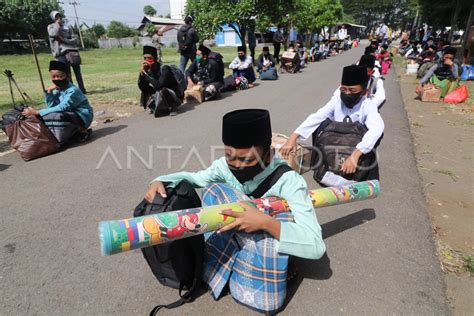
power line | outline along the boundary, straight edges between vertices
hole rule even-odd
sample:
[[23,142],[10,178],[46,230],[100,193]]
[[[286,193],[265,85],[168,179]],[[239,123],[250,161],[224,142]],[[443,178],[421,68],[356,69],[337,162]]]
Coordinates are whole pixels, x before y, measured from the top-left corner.
[[[82,20],[97,22],[108,22],[117,21],[117,19],[109,20],[96,19],[90,18],[78,17]],[[139,25],[139,22],[135,21],[122,21],[122,20],[118,22],[127,23],[138,23]],[[69,18],[75,19],[75,17],[74,16],[64,15]]]
[[71,5],[73,5],[76,18],[76,20],[79,32],[82,48],[85,48],[83,40],[82,33],[80,26],[79,21],[77,14],[76,5],[79,5],[79,2],[78,4],[75,0],[71,2],[68,3]]

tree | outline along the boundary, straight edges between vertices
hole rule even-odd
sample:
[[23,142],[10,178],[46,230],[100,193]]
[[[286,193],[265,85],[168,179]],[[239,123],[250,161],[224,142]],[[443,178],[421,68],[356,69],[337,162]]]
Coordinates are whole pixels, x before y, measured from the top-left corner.
[[148,22],[147,24],[146,22],[145,29],[149,35],[153,35],[156,31],[156,26],[152,23]]
[[374,30],[382,21],[392,28],[406,28],[408,24],[412,23],[416,13],[418,2],[418,0],[342,0],[344,11],[344,13],[353,17],[356,23],[367,26],[368,30]]
[[102,24],[95,23],[91,26],[90,31],[98,38],[99,38],[106,34],[107,32],[105,28]]
[[472,4],[472,0],[429,0],[431,1],[423,0],[419,0],[419,4],[422,17],[422,21],[432,26],[436,29],[443,29],[447,26],[451,26],[450,33],[450,40],[452,36],[452,32],[456,29],[464,29],[468,20],[469,15]]
[[109,37],[116,38],[129,37],[134,36],[138,34],[138,31],[134,29],[123,23],[116,21],[111,21],[107,29],[107,34]]
[[143,11],[145,15],[150,16],[155,16],[157,12],[151,5],[146,5],[145,7],[144,5]]
[[46,32],[48,24],[53,23],[50,17],[50,12],[56,10],[62,13],[64,13],[56,0],[33,1],[27,0],[9,0],[5,1],[0,1],[0,38],[26,38],[28,34],[32,34],[34,37],[47,39],[47,32]]
[[221,31],[223,24],[228,24],[229,27],[233,28],[243,43],[245,43],[245,36],[248,31],[255,31],[255,21],[257,14],[257,0],[188,0],[185,11],[186,15],[190,15],[194,17],[194,25],[199,32],[201,40],[212,39],[217,31]]
[[[294,12],[290,16],[293,26],[301,33],[309,35],[319,32],[322,27],[336,24],[342,17],[342,4],[337,0],[298,0],[296,3]],[[308,36],[308,41],[311,39]]]

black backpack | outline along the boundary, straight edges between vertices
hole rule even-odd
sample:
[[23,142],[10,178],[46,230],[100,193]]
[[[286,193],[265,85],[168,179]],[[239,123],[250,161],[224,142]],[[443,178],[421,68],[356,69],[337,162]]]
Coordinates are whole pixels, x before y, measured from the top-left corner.
[[[166,305],[158,305],[149,313],[154,316],[161,308],[165,308],[169,309],[178,307],[194,299],[199,288],[201,278],[204,249],[204,239],[203,235],[199,235],[170,242],[142,249],[143,254],[154,275],[162,285],[174,288],[179,289],[180,299],[173,303]],[[201,201],[194,188],[187,181],[182,181],[174,188],[167,188],[167,198],[163,199],[160,194],[156,194],[152,204],[144,200],[135,208],[133,215],[135,217],[152,214],[199,207],[201,206]]]
[[194,45],[197,41],[197,39],[194,35],[192,46],[190,47],[186,47],[186,43],[190,42],[189,41],[189,37],[193,36],[195,33],[190,34],[194,29],[185,25],[178,30],[177,34],[178,46],[179,50],[181,53],[192,52],[194,47]]
[[359,122],[353,122],[349,116],[346,116],[343,122],[338,122],[327,119],[323,122],[313,134],[312,143],[314,148],[312,154],[311,161],[311,165],[314,170],[313,178],[318,182],[320,182],[328,170],[349,180],[362,181],[368,176],[368,168],[372,162],[373,158],[371,155],[362,155],[358,163],[358,168],[354,174],[342,175],[341,167],[344,162],[353,152],[367,131],[367,127]]
[[[184,91],[187,89],[187,85],[186,81],[185,76],[181,70],[175,65],[167,65],[165,66],[169,67],[175,79],[178,84],[180,91],[180,96],[184,95]],[[166,65],[162,66],[163,67]]]
[[219,53],[215,52],[211,52],[208,56],[208,59],[215,60],[217,63],[219,67],[219,77],[224,78],[225,71],[224,69],[223,56]]

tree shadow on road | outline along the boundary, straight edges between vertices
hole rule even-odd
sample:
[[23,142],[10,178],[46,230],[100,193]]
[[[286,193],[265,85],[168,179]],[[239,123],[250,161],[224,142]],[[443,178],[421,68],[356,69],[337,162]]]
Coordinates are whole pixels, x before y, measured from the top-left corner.
[[[287,295],[284,305],[280,310],[283,311],[296,293],[303,280],[307,278],[315,280],[328,280],[332,275],[332,270],[330,266],[330,258],[326,252],[320,260],[311,260],[300,258],[295,258],[295,263],[298,268],[298,276],[288,284]],[[359,211],[321,225],[323,238],[323,240],[372,220],[376,218],[375,209],[363,209]]]

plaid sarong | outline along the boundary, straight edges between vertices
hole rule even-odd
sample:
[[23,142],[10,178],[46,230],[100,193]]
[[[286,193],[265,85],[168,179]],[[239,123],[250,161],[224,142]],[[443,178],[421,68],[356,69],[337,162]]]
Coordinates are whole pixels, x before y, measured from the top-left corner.
[[[224,288],[228,281],[231,295],[238,302],[255,310],[263,312],[275,312],[283,305],[286,294],[286,285],[288,261],[288,255],[280,254],[276,251],[277,240],[270,235],[262,231],[251,233],[229,231],[221,234],[211,233],[205,234],[206,242],[204,262],[203,280],[209,287],[213,298],[217,300],[221,295]],[[205,188],[202,198],[204,205],[212,205],[228,203],[250,199],[246,195],[225,184],[213,184]],[[280,221],[294,221],[290,212],[277,214],[275,218]]]

